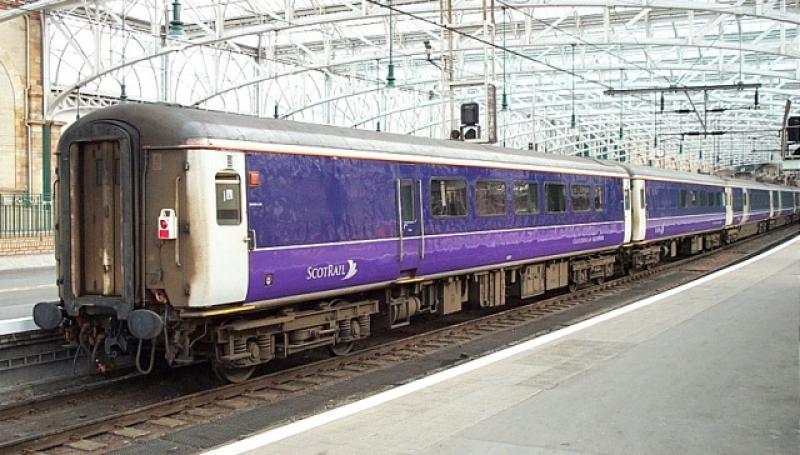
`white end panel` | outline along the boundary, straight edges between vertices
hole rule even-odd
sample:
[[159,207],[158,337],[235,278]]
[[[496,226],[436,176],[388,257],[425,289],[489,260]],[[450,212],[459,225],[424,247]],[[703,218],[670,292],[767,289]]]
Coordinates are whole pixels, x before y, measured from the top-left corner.
[[769,218],[773,218],[775,216],[776,210],[777,201],[775,199],[775,192],[771,190],[769,192],[770,201],[770,205]]
[[741,224],[745,224],[748,221],[750,212],[750,190],[746,188],[742,188],[743,196],[742,194],[743,200],[743,213],[742,217]]
[[634,179],[631,186],[632,218],[632,242],[641,241],[645,240],[647,221],[647,215],[645,195],[645,180],[639,179]]
[[725,226],[731,226],[733,222],[733,202],[732,197],[733,191],[731,187],[725,187],[725,201],[726,213]]
[[627,244],[631,241],[632,235],[632,215],[631,192],[631,186],[630,179],[623,179],[623,198],[624,220],[624,238],[623,243]]
[[188,209],[191,222],[190,244],[194,255],[193,264],[186,264],[195,270],[190,284],[191,290],[188,306],[193,307],[202,307],[243,301],[246,297],[248,286],[247,218],[245,184],[245,154],[241,152],[223,152],[203,150],[190,150],[187,154],[189,169],[187,173]]

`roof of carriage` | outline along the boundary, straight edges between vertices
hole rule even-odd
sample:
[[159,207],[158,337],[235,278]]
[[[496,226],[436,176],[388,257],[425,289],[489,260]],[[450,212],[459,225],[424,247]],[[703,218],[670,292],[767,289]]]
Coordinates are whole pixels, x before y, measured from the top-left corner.
[[621,177],[627,176],[626,170],[619,163],[577,157],[508,149],[492,146],[387,133],[242,115],[162,104],[123,104],[92,112],[75,123],[75,127],[97,121],[108,120],[123,121],[138,130],[141,146],[162,147],[182,145],[201,139],[244,141],[251,143],[314,147],[335,150],[348,150],[425,157],[427,161],[438,159],[451,159],[552,168],[556,171],[610,174]]

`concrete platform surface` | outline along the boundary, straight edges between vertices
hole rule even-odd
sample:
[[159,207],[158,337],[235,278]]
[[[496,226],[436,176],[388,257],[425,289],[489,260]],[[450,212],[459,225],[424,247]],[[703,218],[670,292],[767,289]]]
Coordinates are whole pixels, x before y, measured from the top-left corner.
[[55,268],[56,262],[53,253],[46,254],[14,255],[0,256],[0,271],[5,271],[22,270],[44,268]]
[[56,278],[55,267],[0,271],[0,335],[37,329],[31,317],[33,307],[36,302],[58,300],[58,290],[55,284]]
[[530,349],[518,349],[516,354],[464,373],[373,404],[354,403],[220,448],[214,453],[293,454],[676,454],[796,454],[800,452],[800,394],[798,386],[798,329],[800,322],[800,241],[796,241],[741,267],[689,285],[654,303],[608,316],[600,322]]

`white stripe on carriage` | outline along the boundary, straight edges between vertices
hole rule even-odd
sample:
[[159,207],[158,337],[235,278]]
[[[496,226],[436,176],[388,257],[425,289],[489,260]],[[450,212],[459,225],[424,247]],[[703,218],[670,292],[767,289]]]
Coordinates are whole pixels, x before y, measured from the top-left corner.
[[[558,164],[548,165],[535,164],[523,162],[496,161],[472,158],[470,159],[376,151],[341,149],[324,147],[302,146],[287,144],[262,143],[243,140],[234,140],[207,138],[189,138],[184,145],[149,147],[153,149],[208,148],[224,150],[249,151],[282,154],[335,157],[380,161],[421,163],[439,165],[443,164],[460,166],[518,170],[540,172],[551,174],[580,175],[626,179],[630,177],[623,167],[613,164],[592,164],[592,166],[603,166],[609,169],[579,169],[569,168],[563,165],[575,165],[580,163],[559,161]],[[509,159],[499,151],[496,156]],[[520,155],[514,155],[513,158],[526,159]],[[472,149],[466,152],[473,153]]]
[[[596,226],[614,224],[624,224],[624,220],[616,220],[614,221],[574,224],[569,224],[538,226],[531,227],[478,231],[473,231],[441,234],[425,235],[426,239],[433,238],[454,237],[472,235],[480,235],[500,233],[531,231],[552,228],[559,228],[583,226]],[[401,237],[387,237],[389,238],[371,239],[336,242],[329,242],[313,244],[304,244],[257,248],[251,251],[270,251],[309,248],[332,246],[349,245],[371,243],[394,241],[399,241]],[[402,240],[418,240],[422,236],[403,236]]]
[[654,218],[647,218],[647,221],[652,221],[674,219],[678,219],[696,217],[704,216],[709,217],[715,216],[720,219],[725,219],[725,212],[720,212],[718,213],[712,213],[685,215],[674,216],[670,216]]

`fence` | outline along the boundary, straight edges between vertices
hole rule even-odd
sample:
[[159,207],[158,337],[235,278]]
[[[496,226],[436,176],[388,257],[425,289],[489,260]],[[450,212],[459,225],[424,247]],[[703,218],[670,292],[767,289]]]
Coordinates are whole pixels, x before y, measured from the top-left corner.
[[0,194],[0,238],[9,238],[43,236],[51,236],[54,232],[54,225],[53,216],[54,210],[51,198],[40,194],[17,193],[19,194]]

